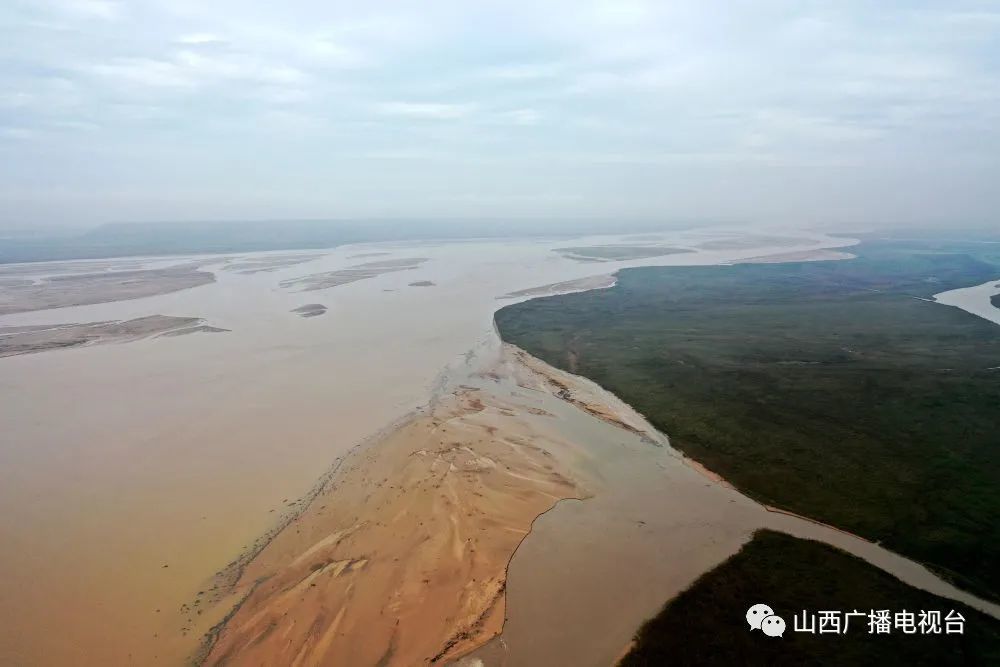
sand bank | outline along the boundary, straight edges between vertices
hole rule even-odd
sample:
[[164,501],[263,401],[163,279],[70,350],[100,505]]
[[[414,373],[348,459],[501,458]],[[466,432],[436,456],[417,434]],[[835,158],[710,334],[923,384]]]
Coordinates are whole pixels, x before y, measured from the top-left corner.
[[741,260],[735,263],[754,264],[759,264],[812,261],[829,261],[853,259],[857,256],[850,253],[826,249],[819,249],[815,250],[777,253]]
[[387,273],[414,269],[428,260],[424,258],[400,258],[402,259],[376,261],[364,263],[344,269],[328,272],[313,274],[298,278],[282,281],[281,286],[285,288],[299,287],[299,291],[311,291],[324,289],[378,277]]
[[322,254],[277,254],[255,257],[243,258],[227,261],[221,268],[226,271],[231,271],[247,275],[265,272],[272,272],[295,265],[315,260],[325,256]]
[[160,335],[180,335],[199,332],[222,332],[226,330],[204,325],[201,318],[154,315],[125,321],[35,326],[0,328],[0,357],[28,354],[80,346],[128,342]]
[[312,304],[306,304],[292,309],[291,312],[295,313],[304,318],[308,318],[320,316],[326,313],[328,309],[325,305],[316,303]]
[[581,262],[600,262],[619,261],[660,257],[668,255],[693,252],[691,249],[670,247],[657,245],[640,245],[609,244],[595,246],[558,248],[554,250],[570,259]]
[[574,280],[560,282],[527,289],[514,291],[497,298],[508,299],[563,294],[611,287],[616,283],[615,275],[608,274],[588,277]]
[[198,270],[194,266],[186,265],[150,270],[131,270],[69,275],[52,275],[24,284],[10,285],[0,288],[0,315],[143,298],[186,289],[214,282],[215,278],[212,273]]
[[500,633],[505,615],[506,570],[509,560],[536,518],[562,499],[586,497],[585,487],[567,475],[567,462],[579,453],[558,435],[559,423],[531,397],[511,390],[515,383],[538,394],[550,385],[544,379],[508,359],[516,371],[501,385],[495,372],[479,386],[463,386],[381,441],[353,451],[309,505],[249,563],[233,588],[236,597],[245,598],[231,618],[210,637],[205,665],[309,664],[412,665],[447,661],[470,651]]

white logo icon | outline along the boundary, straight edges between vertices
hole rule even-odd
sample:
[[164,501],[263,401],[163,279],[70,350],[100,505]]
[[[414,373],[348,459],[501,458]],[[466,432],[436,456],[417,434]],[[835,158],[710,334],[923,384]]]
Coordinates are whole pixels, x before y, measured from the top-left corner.
[[780,637],[784,634],[786,626],[785,621],[780,617],[773,615],[764,619],[761,625],[761,628],[764,634],[773,637]]
[[773,637],[782,637],[786,628],[786,622],[780,617],[775,615],[773,610],[768,605],[759,603],[750,607],[746,614],[746,619],[751,629],[754,630],[760,629],[765,635]]
[[767,605],[763,604],[755,604],[749,608],[746,615],[746,619],[751,629],[752,630],[761,629],[761,623],[765,617],[774,615],[774,611]]

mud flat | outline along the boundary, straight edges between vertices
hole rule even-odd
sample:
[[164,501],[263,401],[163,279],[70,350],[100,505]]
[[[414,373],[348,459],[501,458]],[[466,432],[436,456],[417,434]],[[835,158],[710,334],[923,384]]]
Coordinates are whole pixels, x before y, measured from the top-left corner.
[[130,270],[70,275],[52,275],[27,284],[10,285],[0,288],[0,315],[143,298],[191,288],[214,282],[215,277],[211,272],[201,271],[189,265],[149,270]]
[[298,287],[300,291],[311,291],[325,289],[377,277],[387,273],[415,269],[428,260],[424,258],[403,258],[401,259],[368,262],[344,269],[328,272],[312,274],[304,277],[282,281],[281,286],[285,288],[293,288]]
[[80,260],[7,264],[0,264],[0,276],[11,276],[26,275],[30,276],[43,275],[76,274],[94,273],[104,271],[119,271],[131,269],[139,269],[147,265],[147,260],[139,259],[111,259],[107,260]]
[[79,346],[127,342],[159,335],[180,335],[199,332],[220,332],[225,330],[202,324],[203,319],[192,317],[178,317],[155,315],[125,321],[45,326],[8,327],[0,328],[0,357],[28,354]]
[[697,247],[706,250],[731,250],[751,248],[757,246],[794,246],[799,244],[799,238],[787,236],[737,235],[733,235],[728,238],[717,238],[699,243]]
[[232,261],[225,264],[221,269],[248,275],[264,272],[271,272],[315,260],[325,256],[321,254],[282,254],[253,258],[245,258]]
[[609,244],[604,245],[581,247],[568,247],[554,249],[559,253],[570,259],[583,262],[600,262],[629,260],[651,258],[683,253],[694,252],[689,249],[650,245],[629,245]]
[[616,280],[614,275],[608,274],[567,281],[511,292],[498,298],[503,299],[509,299],[552,295],[612,287]]
[[357,259],[374,257],[379,256],[383,256],[390,255],[390,252],[382,251],[377,252],[371,252],[349,255],[347,259]]
[[298,314],[304,318],[309,318],[324,315],[328,310],[326,306],[322,304],[314,303],[316,304],[308,304],[294,308],[291,312]]
[[779,253],[741,260],[737,263],[756,263],[760,264],[769,263],[797,262],[808,261],[825,261],[844,260],[856,258],[854,254],[839,251],[824,249],[819,250]]

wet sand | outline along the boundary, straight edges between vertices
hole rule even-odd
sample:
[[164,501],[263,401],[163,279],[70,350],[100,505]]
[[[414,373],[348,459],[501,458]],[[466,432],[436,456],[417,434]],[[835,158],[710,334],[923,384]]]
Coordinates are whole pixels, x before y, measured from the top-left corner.
[[691,249],[683,248],[666,247],[657,245],[636,245],[610,244],[587,247],[569,247],[556,249],[556,251],[571,259],[582,262],[600,262],[650,258],[682,253],[693,252]]
[[0,288],[0,315],[142,298],[200,286],[215,281],[212,273],[197,270],[194,266],[187,265],[151,270],[128,270],[81,274],[45,276],[26,284],[8,285]]
[[403,258],[403,259],[376,261],[359,264],[348,268],[330,272],[313,274],[299,278],[282,281],[281,286],[287,288],[300,287],[299,291],[309,291],[320,290],[378,277],[386,273],[415,269],[427,259],[425,258]]
[[612,287],[616,281],[614,275],[604,275],[602,276],[593,276],[581,279],[561,282],[512,292],[497,298],[510,299],[572,293],[582,291]]
[[[556,242],[508,241],[344,246],[309,261],[253,274],[218,270],[229,258],[161,258],[140,264],[141,271],[195,264],[216,273],[215,282],[155,296],[4,315],[0,327],[49,327],[68,322],[126,321],[149,316],[205,317],[211,326],[231,330],[223,335],[143,339],[123,345],[95,345],[0,359],[0,497],[0,569],[7,583],[0,599],[0,663],[34,665],[93,664],[184,664],[200,647],[203,634],[230,612],[239,594],[209,607],[204,601],[229,562],[244,563],[299,513],[324,471],[360,443],[453,388],[446,379],[493,362],[499,345],[491,324],[497,296],[607,273],[609,269],[652,264],[714,264],[778,251],[767,247],[694,253],[592,266],[568,260],[553,251]],[[350,256],[378,251],[390,259],[411,259],[416,249],[427,261],[410,270],[386,273],[322,292],[329,315],[305,320],[290,310],[302,305],[302,296],[279,283],[357,266]],[[844,240],[803,233],[800,250],[844,245]],[[550,412],[565,408],[615,432],[630,434],[559,400]],[[684,233],[664,234],[666,244],[691,245],[693,239]],[[616,243],[614,236],[574,240],[574,245]],[[536,525],[578,501],[565,500],[536,521]],[[405,289],[409,281],[434,281],[434,290]],[[553,419],[526,409],[525,419]],[[265,262],[269,253],[240,256]]]
[[292,309],[291,312],[295,313],[304,318],[309,318],[323,315],[327,312],[327,308],[325,305],[316,303],[317,304],[308,304]]
[[[713,238],[700,243],[697,247],[707,250],[726,250],[743,249],[756,246],[773,246],[777,247],[799,245],[795,236],[778,236],[746,235],[740,238]],[[715,235],[705,234],[710,237]]]
[[291,255],[272,255],[262,258],[235,259],[222,266],[222,270],[231,271],[246,274],[252,274],[262,272],[272,272],[280,269],[315,260],[321,258],[323,254],[293,254]]
[[769,263],[796,262],[807,261],[828,261],[854,259],[856,256],[850,253],[825,249],[808,251],[779,253],[746,259],[739,262],[747,264],[760,263],[760,264]]
[[201,332],[224,332],[225,330],[202,324],[203,320],[195,317],[173,317],[154,315],[120,322],[97,322],[82,324],[66,324],[51,326],[8,327],[0,331],[0,357],[37,353],[80,346],[119,343],[139,340],[160,335],[172,336]]
[[568,466],[559,461],[573,456],[572,445],[561,440],[557,424],[541,424],[528,410],[530,401],[469,386],[446,397],[376,445],[352,451],[302,515],[297,518],[247,566],[235,588],[238,597],[247,597],[219,634],[204,663],[209,665],[308,664],[379,665],[430,664],[461,655],[499,633],[503,623],[507,563],[537,517],[563,498],[582,498],[586,491],[562,473]]

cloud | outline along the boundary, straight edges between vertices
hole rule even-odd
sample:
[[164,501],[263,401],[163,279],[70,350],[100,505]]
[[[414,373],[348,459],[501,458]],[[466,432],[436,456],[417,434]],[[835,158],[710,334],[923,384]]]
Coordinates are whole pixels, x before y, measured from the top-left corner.
[[[781,188],[762,185],[767,171],[807,165],[817,179],[799,197],[822,208],[838,189],[828,185],[849,164],[866,184],[888,179],[929,191],[944,185],[915,171],[915,165],[947,164],[951,178],[966,177],[962,192],[1000,179],[1000,13],[978,0],[954,0],[946,4],[853,0],[832,3],[618,0],[483,3],[431,0],[417,7],[387,0],[359,3],[301,0],[294,8],[258,0],[11,0],[0,9],[0,126],[5,127],[0,176],[13,187],[30,187],[32,172],[67,187],[106,175],[105,188],[114,190],[113,175],[126,173],[165,201],[190,173],[176,165],[200,164],[199,187],[217,191],[219,210],[247,189],[233,184],[228,167],[265,154],[254,175],[291,199],[299,186],[290,175],[303,170],[328,181],[351,180],[353,192],[392,191],[400,207],[445,199],[414,194],[459,179],[498,183],[511,203],[543,180],[599,210],[613,210],[622,188],[647,210],[675,211],[663,183],[687,182],[681,196],[722,182],[745,188],[750,212],[779,210]],[[984,186],[975,205],[986,215],[1000,205],[1000,196]],[[857,209],[907,199],[902,193],[881,199],[859,195]],[[434,168],[415,173],[416,156],[434,156]],[[370,171],[358,168],[349,156],[372,156]],[[291,152],[281,133],[303,140]],[[103,169],[81,169],[101,155]],[[717,196],[699,203],[718,208]],[[369,204],[358,194],[357,211]]]
[[56,10],[69,14],[74,14],[86,17],[113,20],[119,18],[122,13],[122,4],[111,0],[55,0],[51,3]]
[[182,66],[174,62],[141,58],[120,58],[108,62],[95,64],[82,68],[83,71],[91,73],[110,82],[131,85],[157,87],[180,88],[192,87],[197,84],[195,77]]
[[0,108],[4,107],[9,108],[18,108],[28,106],[34,102],[35,97],[28,93],[16,91],[0,92]]
[[181,44],[192,46],[199,46],[215,44],[222,44],[226,42],[224,38],[212,33],[201,32],[199,33],[190,33],[179,36],[176,41]]
[[36,136],[37,132],[33,129],[20,127],[4,127],[0,126],[0,137],[13,140],[25,140],[30,139]]
[[557,78],[566,68],[562,63],[552,62],[550,63],[529,63],[504,65],[487,68],[483,73],[486,78],[513,81],[529,81]]
[[266,62],[241,54],[211,56],[190,50],[181,50],[166,59],[158,60],[143,58],[125,58],[92,65],[84,70],[110,83],[118,85],[159,88],[192,89],[227,82],[243,82],[273,85],[300,85],[308,81],[309,76],[303,71],[291,66]]
[[537,125],[542,120],[542,114],[535,109],[527,108],[523,108],[499,113],[498,117],[501,121],[516,125],[527,126]]
[[474,105],[468,104],[396,102],[384,102],[376,105],[375,109],[377,113],[387,116],[394,116],[417,119],[440,120],[455,120],[467,117],[475,109]]

